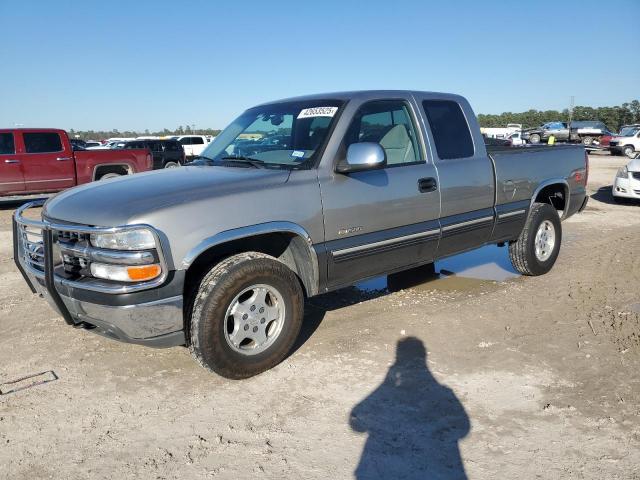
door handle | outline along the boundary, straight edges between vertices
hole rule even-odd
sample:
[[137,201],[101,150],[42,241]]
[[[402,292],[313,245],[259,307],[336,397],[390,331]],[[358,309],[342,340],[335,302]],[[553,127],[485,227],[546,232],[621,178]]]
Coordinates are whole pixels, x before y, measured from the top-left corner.
[[432,177],[422,178],[418,180],[418,188],[421,193],[425,193],[430,192],[437,190],[437,183],[436,179]]
[[70,160],[73,158],[71,157],[59,157],[55,159],[57,160],[55,161],[65,161]]
[[9,164],[18,164],[21,162],[18,160],[10,159],[6,159],[5,158],[4,163]]

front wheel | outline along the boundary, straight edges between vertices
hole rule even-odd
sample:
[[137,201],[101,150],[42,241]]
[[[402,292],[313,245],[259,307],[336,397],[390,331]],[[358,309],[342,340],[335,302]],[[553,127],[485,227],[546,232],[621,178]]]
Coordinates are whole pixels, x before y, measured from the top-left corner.
[[593,138],[589,136],[586,136],[581,139],[583,145],[587,146],[591,146],[593,142]]
[[519,272],[524,275],[535,276],[544,274],[551,270],[557,258],[560,249],[562,234],[561,222],[558,213],[554,207],[548,204],[534,203],[524,228],[517,241],[509,244],[509,254],[512,265]]
[[531,134],[529,137],[529,142],[532,144],[536,144],[540,143],[541,138],[539,134]]
[[181,165],[177,162],[171,161],[167,161],[164,165],[163,169],[164,168],[166,169],[171,168],[177,168]]
[[273,367],[283,360],[292,347],[299,333],[303,318],[304,302],[303,291],[296,275],[285,265],[270,256],[256,252],[246,252],[229,257],[212,268],[202,280],[193,304],[190,328],[190,349],[193,355],[202,366],[226,378],[237,379],[247,378],[263,372]]
[[635,156],[635,149],[632,145],[628,145],[623,148],[623,152],[626,157],[633,159]]

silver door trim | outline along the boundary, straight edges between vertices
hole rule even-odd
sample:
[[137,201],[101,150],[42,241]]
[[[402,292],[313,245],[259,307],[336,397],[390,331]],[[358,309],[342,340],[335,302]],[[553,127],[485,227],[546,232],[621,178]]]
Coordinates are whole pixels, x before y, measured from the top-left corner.
[[405,241],[420,238],[425,238],[438,235],[440,231],[437,229],[411,234],[399,237],[395,237],[390,239],[369,243],[343,249],[332,251],[332,255],[339,256],[371,249],[384,246],[391,245]]
[[526,213],[526,210],[524,209],[519,209],[521,210],[517,210],[509,212],[499,214],[498,217],[500,219],[506,218],[514,216],[519,215]]
[[487,216],[463,222],[453,224],[442,227],[442,232],[453,230],[462,227],[476,224],[488,221],[493,220],[493,216]]

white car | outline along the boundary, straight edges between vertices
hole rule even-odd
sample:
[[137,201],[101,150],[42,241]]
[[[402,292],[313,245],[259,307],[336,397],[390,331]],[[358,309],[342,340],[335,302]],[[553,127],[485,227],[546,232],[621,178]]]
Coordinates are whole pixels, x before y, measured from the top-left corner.
[[521,132],[515,132],[506,137],[509,141],[510,139],[513,146],[518,146],[526,144],[526,143],[527,142],[522,139]]
[[203,135],[186,135],[184,136],[178,136],[176,139],[183,147],[186,157],[189,158],[201,155],[203,151],[209,143],[208,139]]
[[614,200],[627,199],[633,199],[640,200],[640,158],[633,159],[625,166],[620,168],[617,173],[612,188],[612,192]]

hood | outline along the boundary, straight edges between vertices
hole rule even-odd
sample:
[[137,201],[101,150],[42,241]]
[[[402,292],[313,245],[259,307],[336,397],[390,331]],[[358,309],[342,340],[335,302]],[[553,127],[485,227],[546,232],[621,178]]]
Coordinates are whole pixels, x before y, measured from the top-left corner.
[[113,179],[97,181],[65,191],[48,200],[44,206],[43,215],[51,220],[95,226],[113,226],[126,225],[136,218],[166,207],[216,197],[221,197],[249,189],[255,190],[286,182],[290,172],[286,170],[200,166],[190,166],[178,168],[154,171]]
[[636,158],[636,159],[630,161],[627,165],[627,170],[631,172],[640,172],[640,158]]

